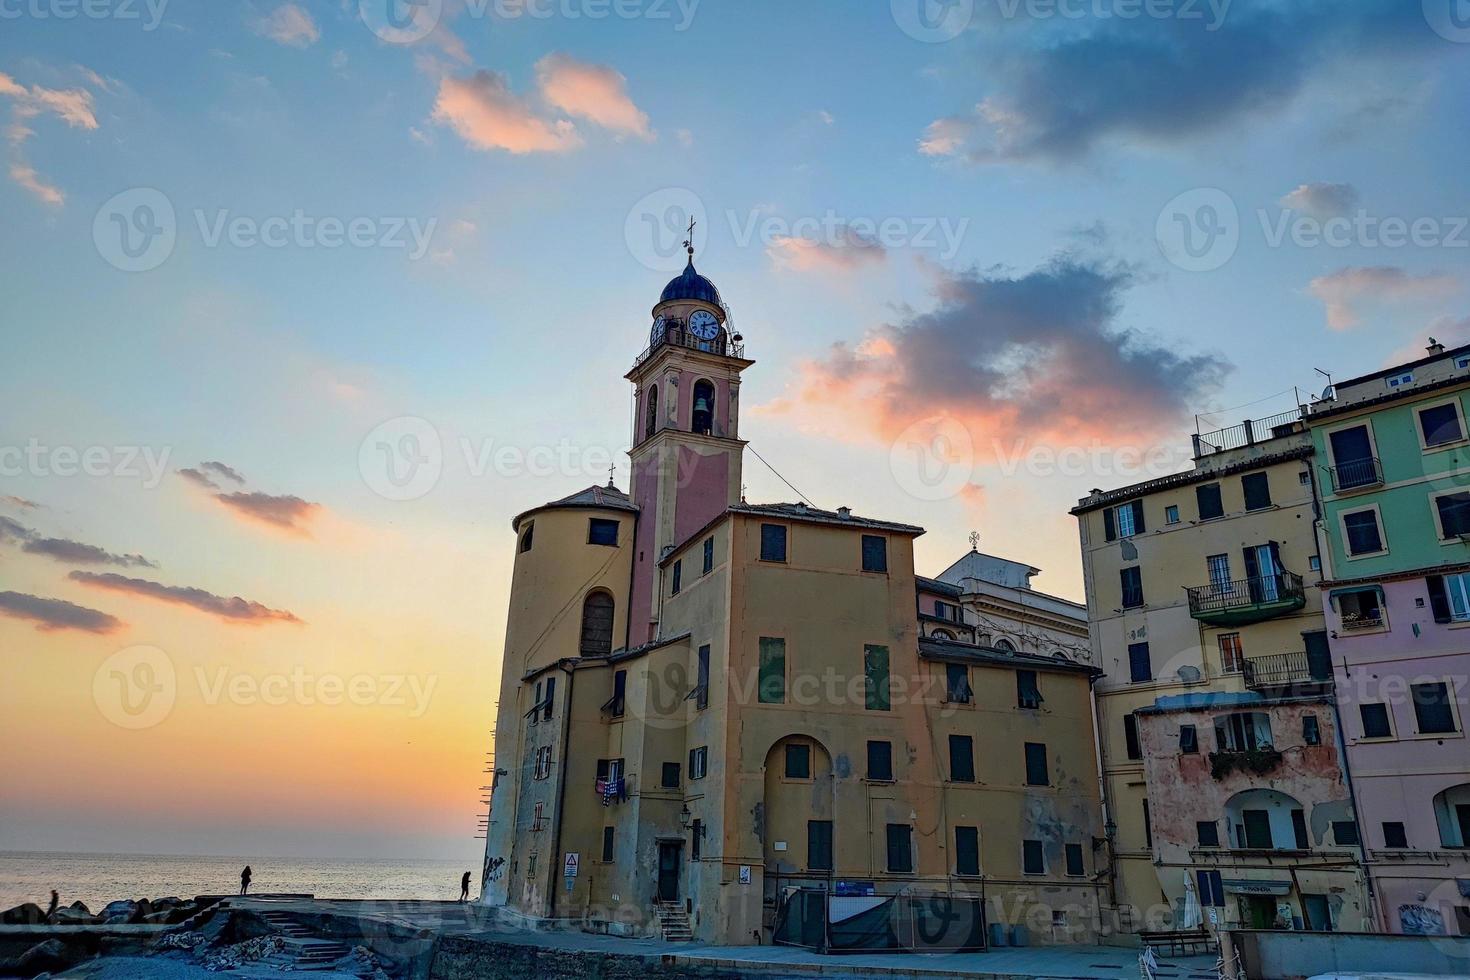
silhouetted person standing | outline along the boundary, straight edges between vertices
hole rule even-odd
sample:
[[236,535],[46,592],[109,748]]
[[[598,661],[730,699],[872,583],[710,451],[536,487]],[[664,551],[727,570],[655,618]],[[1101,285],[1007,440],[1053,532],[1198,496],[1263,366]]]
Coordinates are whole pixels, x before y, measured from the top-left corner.
[[240,895],[246,895],[252,879],[252,869],[247,865],[242,871],[240,876],[241,882]]
[[463,874],[461,884],[461,891],[460,902],[467,902],[469,898],[469,893],[471,878],[471,873],[467,871]]

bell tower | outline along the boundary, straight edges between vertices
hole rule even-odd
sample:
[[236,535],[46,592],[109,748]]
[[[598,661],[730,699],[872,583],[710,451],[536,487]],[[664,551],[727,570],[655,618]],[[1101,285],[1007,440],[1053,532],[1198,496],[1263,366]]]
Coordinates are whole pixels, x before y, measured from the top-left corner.
[[654,309],[649,345],[626,376],[635,386],[634,430],[631,441],[631,498],[640,509],[635,545],[628,643],[633,648],[658,637],[657,600],[658,563],[668,549],[680,544],[740,499],[744,441],[738,437],[740,374],[755,362],[744,358],[743,338],[734,331],[728,310],[714,284],[694,270],[692,238],[685,243],[690,258],[684,271],[667,285]]

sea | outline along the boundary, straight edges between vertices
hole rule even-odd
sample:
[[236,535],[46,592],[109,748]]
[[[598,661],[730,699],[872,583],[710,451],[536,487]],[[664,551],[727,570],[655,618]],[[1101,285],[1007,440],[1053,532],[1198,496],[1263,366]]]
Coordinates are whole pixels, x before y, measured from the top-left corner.
[[481,869],[447,861],[398,859],[323,859],[24,852],[0,851],[0,911],[28,901],[46,908],[52,888],[58,891],[62,906],[80,900],[95,912],[112,900],[238,893],[241,868],[248,864],[252,867],[251,893],[277,892],[308,893],[320,898],[457,900],[462,873],[473,871],[471,895],[477,894]]

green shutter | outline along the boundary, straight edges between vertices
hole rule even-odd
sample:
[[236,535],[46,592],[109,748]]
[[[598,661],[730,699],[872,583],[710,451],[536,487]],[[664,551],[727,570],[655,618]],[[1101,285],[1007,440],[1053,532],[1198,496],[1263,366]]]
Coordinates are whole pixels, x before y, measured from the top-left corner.
[[865,706],[867,710],[890,711],[889,684],[889,650],[886,646],[866,645],[864,663],[865,681]]
[[761,637],[759,641],[760,647],[758,699],[760,703],[779,704],[785,702],[785,642],[783,638]]

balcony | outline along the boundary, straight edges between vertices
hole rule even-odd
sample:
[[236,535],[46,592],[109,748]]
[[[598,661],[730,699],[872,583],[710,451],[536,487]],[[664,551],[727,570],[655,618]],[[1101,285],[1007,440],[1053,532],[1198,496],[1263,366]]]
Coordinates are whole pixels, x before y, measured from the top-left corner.
[[1301,576],[1288,572],[1280,572],[1275,574],[1227,582],[1219,582],[1187,589],[1191,616],[1199,621],[1218,626],[1235,626],[1258,622],[1297,611],[1305,605],[1306,597]]
[[654,337],[651,344],[635,359],[634,371],[666,346],[695,350],[726,357],[743,358],[745,351],[743,339],[739,333],[729,335],[722,329],[717,337],[711,340],[701,340],[687,330],[683,321],[669,319],[662,337]]
[[1334,466],[1327,467],[1335,493],[1343,493],[1382,485],[1384,481],[1382,466],[1379,459],[1375,457],[1347,461]]
[[1242,666],[1243,677],[1247,687],[1254,691],[1289,689],[1319,690],[1322,686],[1331,683],[1330,665],[1317,665],[1318,669],[1314,670],[1305,651],[1252,656],[1247,657]]

